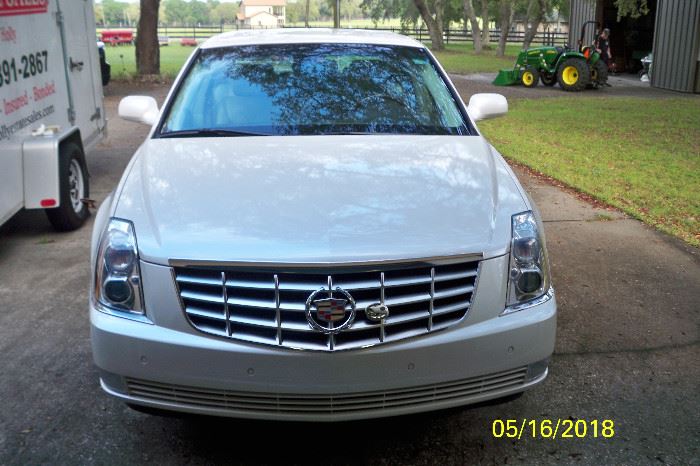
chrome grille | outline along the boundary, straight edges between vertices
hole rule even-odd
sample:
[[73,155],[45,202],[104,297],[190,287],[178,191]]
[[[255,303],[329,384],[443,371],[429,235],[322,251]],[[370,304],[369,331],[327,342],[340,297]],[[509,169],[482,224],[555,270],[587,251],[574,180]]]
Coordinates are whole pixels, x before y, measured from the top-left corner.
[[[471,303],[478,271],[478,261],[436,265],[420,263],[394,265],[378,268],[357,268],[339,267],[314,269],[282,267],[276,268],[179,266],[174,268],[175,279],[186,316],[195,328],[206,333],[252,342],[295,348],[322,350],[338,350],[362,347],[424,334],[445,328],[465,317]],[[350,293],[356,302],[357,315],[352,326],[336,335],[326,335],[311,328],[306,319],[305,304],[310,294],[330,283]],[[380,322],[370,321],[365,314],[366,306],[383,301],[390,309],[390,316]]]
[[126,380],[129,395],[144,400],[171,403],[194,408],[207,409],[237,413],[295,415],[305,415],[320,419],[332,416],[370,413],[411,407],[415,408],[453,401],[466,402],[481,395],[492,395],[505,391],[522,387],[526,384],[527,366],[472,378],[392,390],[334,394],[304,394],[245,392],[182,386],[128,378]]

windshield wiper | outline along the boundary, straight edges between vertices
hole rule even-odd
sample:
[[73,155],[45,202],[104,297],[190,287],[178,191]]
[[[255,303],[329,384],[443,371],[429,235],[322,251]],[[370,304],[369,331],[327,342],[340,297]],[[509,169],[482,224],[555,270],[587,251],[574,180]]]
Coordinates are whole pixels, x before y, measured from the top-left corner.
[[205,128],[201,128],[199,129],[192,129],[164,132],[159,134],[159,138],[175,138],[198,137],[231,137],[254,136],[267,136],[270,134],[225,129]]

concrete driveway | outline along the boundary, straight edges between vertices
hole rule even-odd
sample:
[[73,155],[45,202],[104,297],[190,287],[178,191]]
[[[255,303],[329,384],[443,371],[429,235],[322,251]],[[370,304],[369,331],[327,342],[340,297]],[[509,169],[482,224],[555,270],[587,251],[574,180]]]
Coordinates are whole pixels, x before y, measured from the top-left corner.
[[[585,464],[700,464],[700,252],[615,212],[593,207],[576,196],[517,169],[521,180],[543,211],[559,305],[558,338],[548,381],[515,401],[377,421],[327,425],[272,423],[203,418],[163,418],[139,414],[101,393],[91,359],[87,307],[90,272],[87,266],[91,223],[75,233],[53,233],[42,212],[21,212],[0,230],[0,464],[165,463],[199,464],[230,463],[518,464],[576,463]],[[114,187],[132,152],[145,135],[147,129],[115,119],[117,102],[123,93],[148,93],[162,99],[166,90],[148,87],[129,89],[112,85],[106,102],[110,123],[110,139],[88,155],[93,197],[100,202]],[[492,422],[496,419],[612,419],[616,425],[614,438],[544,439],[524,435],[520,440],[492,437]]]

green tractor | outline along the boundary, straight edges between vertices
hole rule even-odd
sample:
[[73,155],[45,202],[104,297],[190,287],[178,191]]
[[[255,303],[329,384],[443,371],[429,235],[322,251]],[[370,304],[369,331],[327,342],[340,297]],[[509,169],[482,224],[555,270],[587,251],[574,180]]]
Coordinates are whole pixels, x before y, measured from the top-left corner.
[[502,86],[520,83],[526,87],[535,87],[540,80],[544,86],[554,86],[557,82],[564,91],[580,91],[588,87],[598,88],[606,84],[608,76],[607,66],[593,46],[582,46],[587,24],[598,24],[592,20],[583,25],[579,42],[580,51],[575,51],[567,47],[546,46],[527,49],[520,52],[513,69],[501,70],[492,84]]

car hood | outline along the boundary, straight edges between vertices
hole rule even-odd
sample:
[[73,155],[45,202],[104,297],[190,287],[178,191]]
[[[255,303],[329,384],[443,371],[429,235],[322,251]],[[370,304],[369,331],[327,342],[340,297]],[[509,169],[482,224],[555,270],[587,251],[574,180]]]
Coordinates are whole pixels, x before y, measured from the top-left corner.
[[140,148],[123,180],[113,215],[133,221],[142,260],[165,264],[172,260],[282,262],[315,263],[413,259],[460,254],[505,252],[510,239],[510,215],[528,209],[518,184],[504,161],[481,136],[424,136],[366,135],[362,136],[303,136],[167,139],[148,139]]

